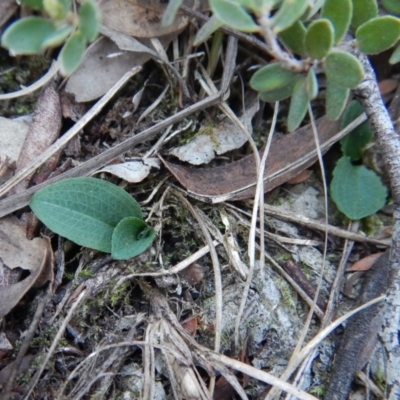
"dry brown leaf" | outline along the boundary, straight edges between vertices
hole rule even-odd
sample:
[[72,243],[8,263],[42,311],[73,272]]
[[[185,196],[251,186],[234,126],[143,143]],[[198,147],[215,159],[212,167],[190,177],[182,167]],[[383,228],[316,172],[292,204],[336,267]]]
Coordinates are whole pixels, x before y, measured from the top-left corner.
[[361,259],[352,265],[348,270],[349,271],[365,271],[369,270],[378,258],[382,256],[383,253],[376,253],[365,257]]
[[[49,238],[36,238],[32,240],[26,239],[26,227],[16,217],[7,217],[0,220],[0,318],[6,315],[20,300],[32,286],[42,286],[45,282],[53,280],[52,252]],[[18,271],[25,270],[30,272],[30,275],[21,281],[16,281],[19,277]]]
[[293,185],[301,183],[308,179],[311,176],[312,172],[311,170],[304,170],[299,174],[286,182],[287,184],[291,184]]
[[[163,2],[159,0],[106,0],[101,3],[102,21],[108,27],[135,37],[146,38],[161,37],[173,33],[178,33],[188,24],[189,18],[178,13],[173,23],[169,26],[162,26],[161,21],[167,2]],[[190,7],[194,2],[187,0],[182,3]]]
[[[253,154],[251,154],[238,161],[215,168],[190,168],[170,163],[160,158],[168,169],[188,192],[206,201],[222,201],[226,195],[231,200],[241,200],[253,197],[255,192],[255,184],[257,177]],[[317,160],[317,155],[309,156],[315,149],[315,144],[311,128],[309,125],[272,142],[264,174],[264,190],[267,192],[284,183],[295,176],[301,171],[313,164]],[[339,131],[337,122],[329,121],[325,116],[316,121],[321,146]]]
[[[131,48],[130,51],[123,51],[111,40],[104,37],[90,46],[81,65],[69,78],[66,87],[66,91],[74,95],[77,102],[86,102],[94,100],[100,97],[104,94],[128,71],[137,66],[140,66],[150,59],[152,50],[141,44],[135,51]],[[143,50],[143,52],[139,51],[139,47]]]
[[[38,100],[30,127],[17,161],[16,172],[17,173],[41,156],[44,151],[58,138],[60,132],[62,119],[60,100],[55,83],[51,83],[44,88]],[[13,188],[13,194],[21,191],[28,186],[30,178],[26,178]]]
[[6,118],[0,117],[0,152],[1,168],[2,174],[0,174],[0,184],[1,184],[11,177],[11,172],[8,167],[18,160],[21,150],[29,129],[29,124],[22,120],[11,120]]
[[385,95],[390,93],[396,89],[399,83],[399,81],[395,79],[385,79],[378,83],[381,95]]

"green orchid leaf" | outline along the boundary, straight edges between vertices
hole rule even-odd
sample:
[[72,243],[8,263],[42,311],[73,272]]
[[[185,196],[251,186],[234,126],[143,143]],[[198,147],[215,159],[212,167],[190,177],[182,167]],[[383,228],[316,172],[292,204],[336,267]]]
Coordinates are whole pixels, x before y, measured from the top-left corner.
[[303,120],[307,112],[309,100],[309,95],[307,89],[306,79],[307,78],[303,77],[297,81],[294,87],[291,99],[288,117],[288,131],[292,132],[298,128]]
[[47,38],[52,36],[57,30],[57,28],[53,22],[45,18],[34,16],[23,18],[10,25],[3,34],[1,40],[1,45],[9,50],[15,55],[29,55],[39,53],[43,48],[43,43]]
[[67,76],[71,74],[78,68],[83,59],[86,48],[86,37],[82,32],[78,31],[72,34],[65,44],[60,52],[58,60],[60,64],[60,71],[62,75]]
[[198,31],[195,37],[193,44],[194,46],[198,46],[204,42],[216,31],[223,26],[223,23],[214,15],[212,15],[208,20]]
[[310,24],[307,30],[305,38],[305,47],[308,53],[312,58],[317,59],[322,59],[328,54],[332,47],[334,43],[334,29],[332,23],[327,19],[318,19]]
[[351,24],[351,28],[353,32],[356,31],[359,26],[372,19],[378,16],[378,6],[376,0],[352,0],[353,4],[353,14]]
[[316,75],[314,68],[310,68],[310,69],[306,77],[305,86],[306,84],[306,89],[309,101],[310,100],[312,100],[316,98],[318,94],[318,83]]
[[347,103],[350,91],[348,88],[344,87],[333,82],[328,80],[326,90],[326,112],[329,120],[337,120],[341,115]]
[[112,241],[112,255],[114,259],[120,260],[132,258],[144,252],[152,243],[155,237],[155,230],[151,227],[147,226],[143,220],[135,217],[127,217],[120,221],[113,232]]
[[67,37],[72,33],[73,27],[68,25],[63,27],[59,28],[50,35],[43,41],[42,46],[44,48],[56,47],[61,45],[67,38]]
[[362,65],[356,57],[347,52],[339,50],[332,50],[327,56],[325,60],[325,73],[328,80],[345,87],[350,88],[355,88],[362,80],[364,76],[364,73]]
[[110,253],[112,249],[112,239],[113,231],[120,221],[127,217],[134,217],[142,219],[142,213],[137,201],[121,188],[108,182],[99,179],[83,177],[66,179],[39,190],[32,198],[29,205],[37,217],[52,231],[80,245],[101,251]]
[[[374,134],[369,121],[365,121],[346,135],[340,142],[343,154],[351,159],[351,161],[356,161],[362,158],[363,151],[367,144],[371,142]],[[341,122],[341,129],[345,128],[348,125],[364,112],[364,109],[358,101],[354,100],[348,106]]]
[[321,17],[330,20],[334,28],[334,43],[337,44],[343,39],[348,30],[352,17],[352,13],[353,5],[351,0],[325,0],[321,13]]
[[98,34],[100,25],[100,12],[97,5],[91,0],[86,0],[82,5],[79,10],[78,16],[79,18],[79,28],[87,40],[87,41],[91,42],[95,40]]
[[245,32],[257,32],[261,29],[254,21],[248,12],[240,5],[236,2],[227,0],[210,0],[210,5],[213,12],[220,21],[229,26],[235,29]]
[[299,20],[306,10],[309,4],[309,0],[283,0],[283,1],[278,10],[271,19],[271,25],[273,29],[274,33],[279,33],[283,31],[291,26],[298,20]]
[[250,85],[254,90],[262,92],[267,92],[273,90],[279,89],[291,83],[298,75],[298,74],[282,67],[280,63],[272,63],[268,65],[261,68],[255,72],[250,81]]
[[396,14],[400,15],[400,2],[397,0],[382,0],[382,4],[385,9],[390,12]]
[[387,193],[387,189],[382,183],[379,177],[372,171],[363,166],[353,166],[349,157],[342,157],[338,162],[333,172],[333,178],[330,186],[331,192],[331,196],[340,211],[352,220],[357,220],[372,215],[382,208],[385,204]]
[[400,62],[400,45],[398,45],[393,52],[389,60],[390,65],[391,64],[395,64],[399,62]]
[[305,50],[305,39],[307,30],[306,29],[301,21],[296,21],[293,25],[279,33],[279,37],[283,44],[290,50],[295,54],[300,55],[304,55],[306,51]]
[[377,17],[366,22],[360,26],[358,28],[355,35],[360,49],[364,54],[377,54],[394,46],[400,38],[400,19],[392,16],[383,16],[381,17]]

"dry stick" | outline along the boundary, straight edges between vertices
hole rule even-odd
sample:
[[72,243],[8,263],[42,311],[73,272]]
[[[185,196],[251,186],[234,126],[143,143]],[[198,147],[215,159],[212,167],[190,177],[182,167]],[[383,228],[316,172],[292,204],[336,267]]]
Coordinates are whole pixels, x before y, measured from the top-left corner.
[[378,139],[379,146],[382,152],[386,168],[390,178],[391,189],[395,204],[394,217],[395,222],[392,243],[390,262],[390,282],[387,294],[386,305],[383,317],[383,330],[381,334],[387,357],[386,381],[387,385],[387,396],[389,400],[396,400],[400,398],[400,381],[399,377],[400,365],[400,341],[398,333],[400,321],[400,144],[399,137],[395,131],[390,117],[381,97],[375,74],[367,57],[354,49],[355,54],[362,63],[365,73],[365,77],[362,83],[353,91],[362,104]]
[[14,366],[9,376],[6,384],[2,391],[2,400],[9,400],[11,397],[11,392],[20,366],[25,355],[28,350],[41,318],[48,299],[49,299],[51,294],[51,289],[49,285],[44,294],[39,300],[37,308],[33,317],[27,333],[25,337],[18,353],[17,357],[14,362]]
[[53,340],[52,344],[49,349],[44,360],[43,361],[33,377],[30,382],[27,390],[24,394],[23,400],[28,400],[34,388],[39,380],[42,373],[54,352],[62,336],[63,335],[68,324],[74,315],[75,311],[85,297],[88,291],[83,290],[76,300],[69,311],[57,333]]
[[[311,229],[324,231],[325,227],[325,224],[301,215],[295,213],[288,210],[284,210],[279,207],[266,204],[264,206],[265,214],[275,218],[299,224]],[[386,247],[390,246],[390,240],[382,240],[369,238],[360,234],[354,233],[328,224],[328,233],[342,238],[351,240],[362,243],[368,243]],[[227,203],[225,205],[230,208],[245,215],[250,216],[249,213],[231,204]]]
[[[198,222],[204,237],[208,245],[213,266],[214,276],[216,312],[215,323],[214,351],[218,353],[220,349],[222,324],[222,281],[219,260],[215,249],[212,244],[213,242],[210,234],[195,207],[193,207],[189,201],[179,192],[175,191],[175,194],[180,200],[189,210]],[[214,390],[215,382],[215,377],[211,377],[209,387],[209,392],[212,394]]]
[[[235,330],[234,337],[235,349],[239,349],[239,331],[241,320],[247,300],[248,295],[252,281],[255,264],[255,247],[256,231],[258,208],[259,202],[263,200],[264,187],[263,186],[263,175],[266,161],[272,140],[273,132],[274,132],[279,108],[279,102],[275,102],[274,114],[269,133],[268,141],[261,160],[258,165],[257,172],[258,177],[257,181],[254,205],[253,206],[251,224],[248,243],[249,268],[242,296],[241,297],[241,302],[235,322]],[[262,233],[264,231],[264,227],[261,224],[260,228]],[[263,240],[261,240],[263,253],[266,251],[264,251]],[[264,253],[260,255],[264,258]],[[263,267],[264,262],[262,264]]]
[[170,125],[178,122],[187,117],[193,113],[214,105],[220,102],[221,97],[220,93],[216,93],[190,106],[159,123],[130,138],[82,164],[41,184],[33,187],[20,194],[9,197],[0,201],[0,218],[27,205],[32,195],[42,188],[66,178],[88,175],[120,155],[129,150],[136,145],[152,138],[158,133],[166,128]]
[[60,138],[52,145],[37,159],[22,170],[16,175],[4,184],[0,189],[0,197],[5,195],[9,191],[17,184],[32,174],[38,168],[42,165],[51,157],[64,147],[73,137],[77,135],[80,131],[93,117],[97,115],[115,94],[130,78],[141,70],[141,67],[135,67],[122,76],[118,81],[94,106],[71,128]]

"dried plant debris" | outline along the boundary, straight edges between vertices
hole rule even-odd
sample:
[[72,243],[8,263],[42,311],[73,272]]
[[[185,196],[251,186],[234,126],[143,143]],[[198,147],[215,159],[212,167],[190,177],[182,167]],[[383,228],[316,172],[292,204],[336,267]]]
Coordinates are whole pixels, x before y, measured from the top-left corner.
[[[48,239],[40,238],[36,238],[31,241],[26,239],[26,226],[14,217],[8,217],[0,220],[0,318],[5,316],[18,304],[21,299],[30,288],[35,285],[39,287],[47,282],[53,280],[52,252]],[[30,275],[21,280],[22,271],[29,271]]]

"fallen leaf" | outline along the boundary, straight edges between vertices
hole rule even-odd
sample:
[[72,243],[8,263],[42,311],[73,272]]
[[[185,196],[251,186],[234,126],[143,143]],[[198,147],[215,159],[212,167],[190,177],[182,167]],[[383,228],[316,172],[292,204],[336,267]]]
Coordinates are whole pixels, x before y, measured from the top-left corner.
[[[66,85],[66,91],[74,95],[77,102],[86,102],[94,100],[100,97],[104,94],[127,72],[135,67],[141,66],[151,58],[159,58],[150,41],[146,40],[139,41],[129,36],[105,27],[101,27],[101,33],[109,37],[104,37],[92,44],[88,49],[82,63],[76,71],[70,76]],[[171,37],[167,37],[161,41],[166,48],[172,39]]]
[[[169,154],[173,155],[183,161],[196,165],[204,164],[209,162],[215,158],[216,154],[220,155],[232,150],[242,147],[247,141],[247,136],[234,122],[226,118],[215,127],[207,127],[202,130],[206,133],[198,134],[192,141],[185,145],[172,149]],[[255,114],[259,108],[259,102],[258,97],[253,97],[246,105],[244,115],[240,118],[241,122],[245,125],[249,133],[252,134],[252,128],[251,121]]]
[[390,93],[396,89],[399,83],[398,80],[394,79],[386,79],[381,81],[380,81],[378,85],[380,90],[381,95],[385,95]]
[[[30,126],[21,151],[18,158],[16,168],[16,173],[22,170],[31,163],[41,156],[44,151],[58,138],[60,132],[62,119],[60,100],[55,83],[53,82],[44,88],[37,102],[32,122]],[[30,178],[28,177],[15,186],[12,192],[15,193],[20,192],[28,186]]]
[[[204,201],[219,202],[227,200],[241,200],[254,197],[257,175],[254,160],[254,156],[251,154],[238,161],[214,168],[191,168],[170,163],[160,157],[164,164],[186,190],[191,194]],[[264,174],[264,191],[267,192],[284,183],[315,162],[317,158],[311,125],[307,125],[294,132],[272,142]],[[321,147],[324,153],[330,147],[325,145],[335,133],[339,132],[339,123],[334,121],[329,121],[325,116],[316,121]]]
[[[189,19],[188,17],[178,13],[171,25],[167,26],[162,26],[161,21],[167,2],[163,2],[159,0],[106,0],[101,3],[102,19],[103,24],[111,28],[135,37],[146,38],[161,37],[173,33],[178,33],[187,26]],[[184,1],[183,4],[189,7],[193,6],[194,1]]]
[[292,185],[301,183],[305,181],[311,176],[312,172],[311,170],[304,170],[299,174],[286,182],[288,184],[292,184]]
[[347,271],[365,271],[369,270],[377,259],[382,256],[383,253],[376,253],[365,257],[361,259],[352,265]]
[[2,117],[0,117],[0,150],[1,168],[3,175],[0,176],[0,185],[10,178],[11,178],[11,172],[8,167],[17,161],[27,134],[29,129],[29,124],[22,120],[13,120]]
[[[0,318],[6,315],[20,300],[31,287],[35,285],[39,287],[49,280],[53,280],[52,252],[49,239],[47,238],[36,238],[30,241],[26,237],[25,233],[26,227],[16,217],[7,217],[0,220]],[[30,271],[30,275],[21,281],[15,281],[19,278],[19,274],[15,274],[20,270]]]
[[160,163],[158,159],[152,159],[149,163],[145,163],[150,159],[146,159],[145,161],[139,161],[141,160],[127,162],[118,164],[109,165],[96,172],[97,173],[105,172],[110,173],[128,182],[133,183],[137,183],[143,181],[149,174],[152,166],[160,169]]

